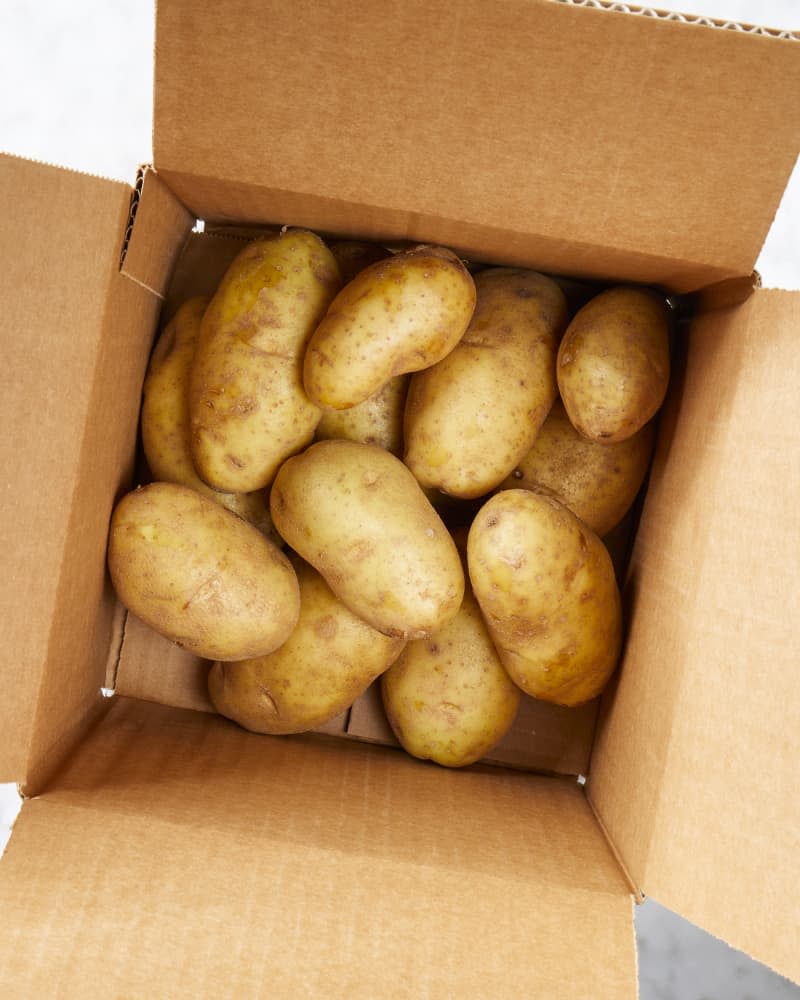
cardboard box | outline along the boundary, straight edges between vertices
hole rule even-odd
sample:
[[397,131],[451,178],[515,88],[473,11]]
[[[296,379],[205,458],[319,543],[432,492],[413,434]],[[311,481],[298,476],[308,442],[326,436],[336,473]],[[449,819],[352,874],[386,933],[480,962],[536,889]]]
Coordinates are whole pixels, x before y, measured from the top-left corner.
[[[756,288],[752,268],[800,146],[800,47],[797,40],[551,0],[509,0],[500,6],[415,0],[350,8],[338,2],[194,5],[188,0],[161,0],[157,22],[154,161],[135,188],[23,160],[0,158],[4,389],[0,465],[4,471],[0,608],[7,648],[0,705],[0,780],[17,780],[27,797],[1,865],[0,995],[17,996],[492,996],[623,998],[637,995],[632,901],[643,891],[799,982],[800,803],[793,774],[800,741],[798,594],[798,294]],[[625,586],[628,635],[621,671],[603,702],[585,766],[556,752],[547,774],[483,765],[453,773],[347,736],[348,717],[332,733],[277,739],[250,735],[204,710],[199,673],[174,671],[171,648],[152,639],[116,602],[105,572],[106,527],[114,501],[132,483],[141,383],[159,314],[195,255],[210,275],[236,227],[288,223],[336,234],[445,243],[469,256],[601,281],[644,280],[685,296],[697,315],[679,345],[678,363]],[[209,234],[191,235],[195,218],[207,220]]]

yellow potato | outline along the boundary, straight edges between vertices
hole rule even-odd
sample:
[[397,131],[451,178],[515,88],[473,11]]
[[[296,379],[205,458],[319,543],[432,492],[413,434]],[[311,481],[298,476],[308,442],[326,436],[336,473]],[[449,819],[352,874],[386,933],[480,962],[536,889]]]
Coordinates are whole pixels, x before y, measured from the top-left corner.
[[454,496],[471,499],[488,493],[502,481],[529,450],[557,394],[555,362],[559,340],[567,321],[566,301],[557,283],[537,272],[496,267],[476,275],[477,306],[469,327],[458,345],[441,362],[412,376],[405,413],[405,462],[423,486],[434,487]]
[[353,614],[338,600],[320,575],[312,567],[295,557],[292,561],[297,574],[300,590],[300,616],[294,631],[280,648],[265,656],[233,663],[216,663],[209,673],[208,684],[211,701],[220,713],[252,731],[277,735],[302,732],[319,726],[343,712],[363,693],[372,681],[391,665],[403,648],[404,640],[383,635]]
[[316,431],[317,440],[339,438],[378,446],[400,457],[403,447],[403,417],[410,375],[402,375],[391,379],[373,396],[355,406],[345,410],[324,410]]
[[285,555],[254,527],[188,487],[170,483],[154,483],[129,493],[118,503],[112,516],[108,550],[109,573],[120,600],[130,611],[161,634],[199,656],[210,659],[237,660],[269,653],[288,638],[299,615],[299,593],[296,575]]
[[496,494],[481,508],[468,534],[468,561],[471,583],[501,660],[512,679],[529,695],[565,706],[576,706],[600,694],[618,662],[622,637],[621,602],[610,557],[601,541],[569,510],[553,498],[522,490],[509,490]]
[[305,355],[303,379],[308,396],[321,408],[344,409],[357,405],[377,393],[390,378],[430,366],[450,352],[462,336],[475,308],[475,289],[471,276],[457,256],[444,248],[422,246],[368,266],[339,292],[311,338]]
[[464,578],[459,556],[448,531],[401,460],[374,446],[342,440],[331,440],[315,443],[303,453],[284,462],[271,490],[271,513],[276,528],[289,545],[320,572],[339,599],[358,616],[383,633],[407,639],[421,637],[455,617],[463,596]]
[[208,297],[194,297],[183,304],[163,331],[151,358],[143,391],[141,427],[144,452],[153,480],[178,483],[193,488],[248,521],[276,541],[278,536],[273,531],[265,492],[259,491],[245,494],[219,492],[206,485],[197,474],[191,459],[188,390],[189,373],[199,337],[201,321],[209,301]]
[[608,290],[591,299],[573,318],[560,345],[557,364],[558,387],[567,413],[575,428],[585,437],[607,443],[620,441],[633,435],[651,419],[660,407],[666,393],[670,370],[668,308],[663,298],[647,290],[629,287],[616,287]]
[[302,359],[307,341],[340,285],[339,270],[331,253],[317,236],[304,230],[290,230],[280,235],[248,244],[230,265],[203,318],[200,338],[190,377],[191,456],[200,478],[216,489],[231,492],[250,492],[268,486],[282,461],[311,442],[321,412],[304,393],[301,377]]
[[395,663],[381,678],[381,689],[386,715],[399,742],[413,756],[451,767],[465,766],[482,758],[498,743],[513,724],[520,701],[520,690],[510,679],[495,650],[474,597],[467,588],[459,613],[450,623],[434,631],[429,638],[414,640],[407,645]]
[[500,487],[505,489],[522,488],[552,495],[566,506],[600,537],[605,536],[620,522],[632,504],[641,486],[649,464],[654,438],[654,427],[652,421],[624,441],[605,444],[585,438],[574,429],[561,402],[557,400],[539,432],[532,448]]

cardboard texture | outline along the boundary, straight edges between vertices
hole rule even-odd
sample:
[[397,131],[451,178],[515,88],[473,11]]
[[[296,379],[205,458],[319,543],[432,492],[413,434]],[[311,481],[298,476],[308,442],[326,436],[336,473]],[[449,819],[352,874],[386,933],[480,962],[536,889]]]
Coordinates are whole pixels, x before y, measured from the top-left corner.
[[637,883],[663,903],[800,982],[800,954],[795,931],[800,925],[800,908],[794,887],[800,885],[800,801],[795,790],[800,713],[797,554],[800,549],[800,491],[797,332],[800,327],[800,294],[757,290],[743,306],[705,315],[694,322],[684,366],[663,419],[659,446],[628,579],[629,637],[619,683],[600,728],[592,759],[588,791]]
[[[795,929],[800,814],[792,780],[800,727],[797,669],[798,434],[796,341],[800,296],[753,289],[752,266],[800,144],[800,46],[793,42],[539,0],[509,0],[488,17],[476,2],[368,5],[348,22],[336,2],[271,4],[268,13],[236,0],[201,10],[186,0],[158,4],[154,170],[145,171],[132,223],[130,187],[12,158],[0,158],[3,329],[2,466],[7,474],[0,531],[9,570],[0,583],[0,613],[7,639],[0,707],[0,780],[20,780],[29,794],[0,870],[5,922],[0,941],[0,995],[197,996],[212,986],[240,995],[635,997],[637,984],[628,881],[789,976],[800,980]],[[188,293],[210,291],[251,226],[306,225],[338,235],[440,241],[478,259],[517,263],[579,278],[648,280],[676,292],[699,290],[687,306],[708,310],[676,338],[681,351],[625,589],[629,630],[622,669],[604,698],[589,760],[596,707],[557,719],[530,702],[500,753],[509,765],[588,774],[587,795],[575,780],[482,765],[453,773],[360,740],[390,741],[372,693],[330,726],[338,736],[259,738],[208,712],[203,664],[151,634],[116,605],[104,570],[108,515],[133,474],[141,386],[163,298],[165,315]],[[211,223],[235,223],[235,236],[189,234],[195,213]]]
[[247,0],[200,8],[188,0],[158,6],[154,134],[154,163],[176,193],[202,218],[289,222],[318,228],[443,242],[473,252],[486,247],[490,258],[545,266],[556,272],[644,280],[686,290],[751,271],[795,160],[799,112],[800,71],[793,42],[536,0],[509,0],[487,17],[484,4],[424,0],[364,5],[355,24],[347,23],[337,0],[301,4],[288,0],[270,4],[269,17],[255,16]]
[[5,929],[0,946],[0,994],[23,996],[205,996],[212,985],[227,995],[405,997],[586,995],[613,1000],[636,997],[629,892],[576,784],[509,773],[456,773],[416,764],[402,755],[363,745],[258,738],[207,714],[118,699],[44,797],[25,803],[0,871]]

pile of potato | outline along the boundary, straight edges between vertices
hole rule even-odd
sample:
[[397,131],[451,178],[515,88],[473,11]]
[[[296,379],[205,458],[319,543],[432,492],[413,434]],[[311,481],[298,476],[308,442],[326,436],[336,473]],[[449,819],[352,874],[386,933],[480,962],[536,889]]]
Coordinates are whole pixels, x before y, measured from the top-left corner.
[[112,516],[107,563],[121,602],[158,632],[213,663],[208,680],[212,702],[221,713],[253,731],[284,735],[314,728],[346,709],[379,675],[388,720],[402,745],[416,756],[459,767],[484,756],[512,726],[522,692],[562,705],[574,706],[598,695],[617,665],[622,639],[621,603],[611,560],[601,538],[623,518],[644,479],[653,443],[651,419],[664,399],[669,375],[668,310],[662,297],[628,286],[599,293],[569,321],[565,297],[557,281],[528,270],[492,267],[472,274],[452,251],[427,245],[394,254],[369,244],[327,244],[308,230],[289,230],[245,245],[212,297],[191,299],[180,308],[155,346],[144,389],[141,437],[154,482],[123,497]]

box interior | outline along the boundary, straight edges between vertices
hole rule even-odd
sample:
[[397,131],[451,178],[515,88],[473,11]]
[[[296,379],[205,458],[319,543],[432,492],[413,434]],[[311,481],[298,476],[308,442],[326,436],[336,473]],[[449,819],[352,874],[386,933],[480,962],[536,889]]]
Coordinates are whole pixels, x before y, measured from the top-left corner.
[[[0,703],[0,778],[20,781],[29,795],[0,873],[21,936],[2,956],[0,977],[41,986],[47,963],[32,961],[23,944],[37,926],[77,957],[66,974],[79,984],[97,947],[117,956],[127,933],[143,933],[159,969],[214,927],[234,952],[204,954],[183,975],[231,974],[231,954],[253,958],[264,929],[285,913],[269,963],[278,990],[306,974],[310,990],[331,967],[356,989],[375,984],[375,960],[398,977],[413,956],[413,979],[444,995],[452,982],[475,994],[496,974],[508,991],[555,995],[636,996],[628,871],[636,886],[798,981],[800,969],[787,929],[797,924],[796,904],[783,887],[798,882],[800,816],[791,781],[800,713],[794,670],[800,637],[786,602],[796,583],[798,479],[795,336],[800,296],[757,290],[742,304],[712,295],[683,345],[625,588],[629,634],[622,668],[602,709],[588,768],[556,747],[552,770],[588,771],[587,794],[572,780],[477,767],[456,775],[386,749],[325,736],[279,740],[249,735],[208,713],[197,663],[176,683],[167,651],[119,613],[104,572],[105,537],[113,501],[131,484],[142,379],[160,309],[181,295],[175,261],[191,259],[193,220],[302,225],[343,235],[442,242],[481,259],[608,281],[641,280],[686,293],[729,278],[743,292],[798,148],[800,64],[791,43],[534,0],[511,0],[488,25],[478,6],[411,3],[364,20],[333,52],[335,4],[278,5],[264,24],[180,2],[159,5],[154,169],[145,172],[131,230],[129,187],[3,156],[0,189],[19,192],[0,230],[8,321],[26,334],[9,356],[18,378],[3,401],[8,443],[1,455],[15,488],[2,534],[14,573],[0,585],[0,603],[16,655],[6,664],[14,698]],[[73,904],[81,920],[60,922],[48,902],[55,888]],[[291,952],[310,935],[321,947],[299,973]],[[280,892],[284,910],[241,877],[244,870]],[[180,908],[182,922],[124,924]],[[227,932],[232,903],[253,922]],[[403,55],[404,72],[384,79],[395,52]],[[534,940],[548,940],[547,958],[529,955]],[[195,902],[198,921],[184,924],[186,898]],[[354,721],[352,712],[331,727],[342,736]],[[362,961],[353,942],[372,942]],[[237,241],[213,236],[227,253]]]

